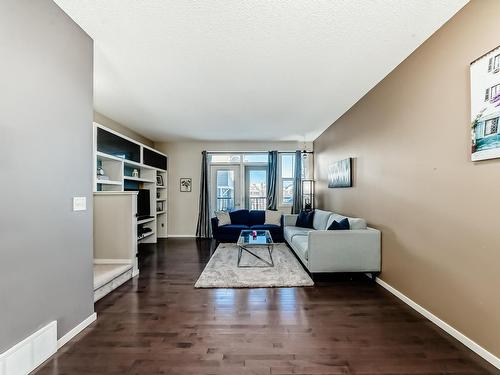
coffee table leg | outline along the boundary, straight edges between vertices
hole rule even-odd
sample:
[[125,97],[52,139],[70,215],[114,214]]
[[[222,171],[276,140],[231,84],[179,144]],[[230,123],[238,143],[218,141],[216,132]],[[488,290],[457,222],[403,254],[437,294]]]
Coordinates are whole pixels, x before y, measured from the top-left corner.
[[240,245],[239,247],[238,254],[238,258],[237,267],[240,267],[240,263],[242,255],[242,249],[243,249]]
[[274,262],[272,254],[273,247],[272,245],[268,245],[268,249],[269,257],[271,261],[272,267],[274,267]]
[[[274,267],[274,262],[272,256],[271,249],[270,251],[270,246],[266,246],[268,247],[268,252],[270,257],[270,261],[264,259],[258,255],[246,248],[242,246],[239,246],[238,260],[237,267],[244,268]],[[264,263],[268,265],[266,266],[241,266],[240,263],[243,249],[245,251],[256,258],[260,260]]]

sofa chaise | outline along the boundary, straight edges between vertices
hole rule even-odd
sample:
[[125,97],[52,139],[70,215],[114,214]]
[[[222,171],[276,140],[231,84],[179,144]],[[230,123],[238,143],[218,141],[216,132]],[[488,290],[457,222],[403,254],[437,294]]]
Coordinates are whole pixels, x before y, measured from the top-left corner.
[[[379,230],[367,227],[365,219],[343,216],[329,211],[315,210],[313,221],[313,228],[296,227],[297,215],[284,215],[283,219],[284,231],[284,237],[286,241],[310,273],[353,272],[371,273],[372,279],[381,271],[381,234]],[[339,222],[346,218],[349,222],[351,230],[327,230],[333,221]]]
[[232,242],[236,243],[242,230],[252,229],[253,230],[269,230],[269,231],[274,242],[284,242],[282,219],[280,225],[265,224],[265,211],[261,210],[252,210],[240,209],[229,213],[231,220],[231,224],[219,226],[219,220],[215,217],[211,219],[213,238],[220,242]]

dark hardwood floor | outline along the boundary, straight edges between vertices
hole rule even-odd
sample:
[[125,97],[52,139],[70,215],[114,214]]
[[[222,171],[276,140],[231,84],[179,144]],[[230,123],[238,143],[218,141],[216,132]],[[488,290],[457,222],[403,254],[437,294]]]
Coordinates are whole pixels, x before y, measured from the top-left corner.
[[36,374],[274,374],[499,374],[497,370],[377,285],[362,276],[352,280],[346,278],[319,282],[312,288],[243,289],[195,290],[193,285],[211,255],[210,242],[191,239],[169,239],[142,249],[140,277],[128,282],[96,304],[98,320],[64,347],[39,370]]

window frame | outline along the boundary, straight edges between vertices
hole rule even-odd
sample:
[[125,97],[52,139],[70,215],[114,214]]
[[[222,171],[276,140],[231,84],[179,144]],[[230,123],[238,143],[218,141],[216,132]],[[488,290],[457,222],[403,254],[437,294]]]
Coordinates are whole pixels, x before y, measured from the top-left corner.
[[492,86],[489,91],[489,99],[491,102],[494,98],[500,94],[500,84],[495,84],[497,85]]
[[[251,210],[251,198],[267,198],[268,187],[267,184],[267,176],[268,170],[267,166],[261,165],[255,165],[255,163],[252,163],[244,165],[244,172],[245,176],[244,180],[245,182],[244,193],[244,197],[245,205],[246,209]],[[264,171],[266,176],[265,183],[265,193],[264,197],[250,197],[250,173],[253,171]]]
[[289,207],[293,206],[293,191],[292,194],[292,203],[284,203],[283,184],[286,181],[292,181],[292,188],[294,191],[295,177],[295,169],[292,164],[292,177],[283,177],[283,157],[287,155],[291,155],[295,158],[295,154],[291,152],[283,152],[279,154],[278,177],[279,194],[278,195],[279,202],[279,206],[284,207]]
[[492,64],[492,68],[491,70],[495,73],[497,73],[500,69],[500,54],[492,58],[493,59]]
[[[488,137],[493,136],[498,134],[499,124],[499,117],[495,117],[484,121],[484,137]],[[495,130],[487,133],[488,126],[487,125],[488,122],[490,122],[494,125],[490,126],[490,129],[494,129]]]

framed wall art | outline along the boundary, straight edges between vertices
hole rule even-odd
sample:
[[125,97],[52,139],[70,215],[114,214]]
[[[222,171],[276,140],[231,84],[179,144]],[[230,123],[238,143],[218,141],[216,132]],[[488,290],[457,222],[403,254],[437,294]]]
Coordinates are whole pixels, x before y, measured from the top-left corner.
[[333,163],[329,165],[328,174],[328,188],[343,188],[352,187],[352,158],[347,158]]

